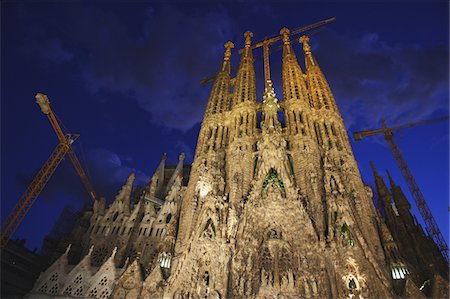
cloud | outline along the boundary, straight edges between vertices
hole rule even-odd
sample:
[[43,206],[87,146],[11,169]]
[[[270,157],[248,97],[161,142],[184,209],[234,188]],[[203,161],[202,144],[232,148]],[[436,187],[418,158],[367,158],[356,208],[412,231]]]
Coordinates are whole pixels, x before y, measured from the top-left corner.
[[72,60],[73,56],[73,54],[64,49],[59,41],[55,39],[51,39],[46,41],[42,44],[42,47],[46,50],[42,51],[41,50],[42,56],[43,58],[56,63],[62,63],[67,62]]
[[185,161],[189,163],[191,163],[193,159],[193,151],[190,146],[185,143],[181,141],[177,141],[177,142],[175,145],[175,150],[179,152],[180,153],[184,153],[185,155]]
[[366,127],[378,127],[380,119],[385,119],[390,125],[411,122],[428,118],[433,114],[448,110],[448,44],[441,44],[425,46],[398,43],[390,44],[382,39],[377,33],[370,33],[354,38],[344,35],[340,35],[330,30],[322,33],[317,39],[313,38],[314,47],[313,51],[327,78],[346,122],[347,127],[357,131]]
[[92,165],[91,169],[93,181],[99,180],[99,187],[103,189],[103,187],[108,187],[115,184],[124,184],[131,172],[135,172],[136,178],[134,184],[137,185],[142,185],[147,184],[150,179],[151,178],[141,171],[127,164],[126,160],[122,160],[115,152],[102,148],[97,148],[90,151],[88,155],[88,165]]
[[[110,203],[126,181],[131,172],[135,172],[136,178],[133,185],[145,186],[149,182],[150,177],[141,171],[131,166],[125,161],[120,159],[119,155],[110,150],[102,148],[97,148],[88,152],[86,159],[86,163],[90,167],[85,169],[99,197],[105,197]],[[58,167],[41,193],[42,197],[48,201],[59,200],[61,196],[77,201],[88,201],[88,195],[82,183],[69,159],[65,159]],[[16,177],[19,184],[25,189],[30,180],[27,175],[17,173]],[[33,176],[38,172],[36,171]]]
[[[103,91],[132,95],[142,109],[150,113],[153,122],[167,127],[186,130],[201,120],[209,93],[209,88],[200,86],[198,82],[205,76],[215,73],[219,69],[225,41],[231,37],[235,24],[224,10],[216,10],[201,14],[193,14],[185,13],[173,7],[164,6],[156,13],[149,9],[146,20],[140,28],[139,37],[130,37],[130,33],[124,29],[125,24],[115,15],[98,12],[94,18],[84,15],[85,22],[84,26],[92,28],[89,33],[90,37],[84,38],[91,57],[83,71],[83,78],[92,94]],[[102,35],[106,27],[111,33],[106,36]]]
[[[216,4],[209,10],[180,5],[152,4],[145,3],[133,22],[118,13],[119,9],[109,9],[93,6],[70,5],[67,10],[58,10],[58,25],[71,34],[62,35],[49,27],[34,29],[35,35],[28,36],[27,43],[37,54],[56,63],[75,61],[78,68],[72,72],[81,75],[84,86],[96,100],[108,101],[108,95],[123,95],[124,101],[132,99],[148,114],[151,121],[161,127],[186,131],[201,121],[211,87],[197,84],[203,77],[216,73],[219,68],[223,53],[223,45],[226,40],[242,41],[242,30],[237,21],[240,13]],[[349,129],[356,130],[366,127],[378,127],[380,119],[385,118],[390,125],[427,118],[432,115],[448,111],[448,44],[420,45],[397,42],[387,42],[376,31],[357,36],[352,36],[327,29],[312,37],[313,51],[327,78]],[[273,6],[253,5],[251,9],[265,17]],[[280,59],[272,59],[273,70],[279,70]],[[39,26],[43,26],[31,15],[24,15]],[[237,63],[238,55],[234,50],[233,64]],[[262,87],[259,83],[259,95]],[[302,61],[302,54],[297,58]]]

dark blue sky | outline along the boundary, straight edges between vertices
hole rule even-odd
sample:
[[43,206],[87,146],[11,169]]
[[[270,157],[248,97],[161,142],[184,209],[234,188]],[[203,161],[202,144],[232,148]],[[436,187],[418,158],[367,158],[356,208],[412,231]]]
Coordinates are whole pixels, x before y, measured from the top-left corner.
[[[448,73],[449,33],[448,2],[442,1],[300,2],[233,2],[226,4],[210,1],[180,4],[175,2],[108,2],[86,3],[67,1],[62,3],[1,1],[1,197],[2,219],[10,211],[38,170],[58,143],[50,124],[34,102],[36,91],[49,95],[54,110],[70,133],[81,133],[76,149],[81,160],[85,161],[97,192],[111,201],[131,171],[137,171],[137,184],[146,184],[156,167],[162,153],[168,152],[168,163],[176,163],[179,153],[183,151],[191,163],[202,116],[211,86],[200,86],[199,80],[218,71],[223,55],[223,44],[230,39],[237,45],[231,60],[236,64],[240,61],[236,50],[243,45],[243,31],[253,31],[255,41],[278,33],[282,27],[295,28],[334,16],[338,19],[311,38],[314,53],[331,86],[349,132],[378,127],[381,118],[393,125],[447,115],[449,98]],[[449,123],[443,122],[405,130],[395,136],[448,243],[449,155]],[[27,238],[29,248],[40,247],[43,236],[48,233],[63,207],[68,204],[78,207],[89,200],[69,160],[63,161],[17,231],[15,237]],[[399,171],[382,137],[372,137],[352,145],[364,180],[370,184],[373,179],[368,160],[373,160],[379,172],[389,169],[395,180],[410,197]],[[282,100],[280,63],[282,54],[279,50],[271,55],[272,76],[278,96]],[[262,66],[260,58],[255,64],[258,80],[258,96],[262,94]],[[297,44],[294,49],[302,65],[304,59]]]

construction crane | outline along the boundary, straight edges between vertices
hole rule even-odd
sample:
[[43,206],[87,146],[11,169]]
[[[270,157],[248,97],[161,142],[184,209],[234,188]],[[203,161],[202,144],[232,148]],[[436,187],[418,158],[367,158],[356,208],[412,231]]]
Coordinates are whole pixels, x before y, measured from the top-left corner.
[[[267,37],[251,46],[251,49],[255,49],[260,47],[264,47],[264,67],[265,75],[269,74],[268,71],[268,55],[273,51],[269,51],[270,45],[282,39],[282,35],[275,35],[271,37]],[[327,19],[305,26],[295,29],[290,32],[290,36],[296,35],[310,30],[316,28],[321,27],[317,32],[324,28],[324,26],[336,20],[336,16],[331,18]],[[205,85],[214,80],[217,76],[210,76],[201,80],[200,83],[201,85]],[[240,48],[239,52],[240,54],[244,51]],[[233,70],[237,70],[237,67],[234,67]],[[266,81],[270,77],[266,77]],[[276,48],[281,49],[282,47]]]
[[434,119],[421,121],[402,125],[393,127],[388,127],[384,121],[381,122],[383,128],[375,130],[368,130],[357,132],[353,134],[355,141],[359,141],[364,137],[380,134],[384,134],[384,137],[387,142],[397,164],[407,184],[425,224],[428,235],[433,238],[446,261],[449,262],[449,256],[448,258],[449,249],[437,224],[433,217],[424,197],[417,184],[398,146],[395,142],[393,136],[393,132],[401,129],[414,127],[419,125],[432,123],[449,119],[450,117],[447,116]]
[[16,230],[36,199],[47,183],[57,167],[67,154],[72,162],[77,172],[88,192],[90,197],[95,201],[97,197],[96,193],[75,153],[72,148],[72,144],[77,140],[80,134],[74,134],[64,133],[54,113],[51,108],[50,103],[46,95],[39,93],[36,96],[36,101],[39,105],[43,113],[46,114],[59,140],[59,143],[51,155],[41,168],[15,206],[8,216],[2,224],[1,241],[1,247],[4,247]]

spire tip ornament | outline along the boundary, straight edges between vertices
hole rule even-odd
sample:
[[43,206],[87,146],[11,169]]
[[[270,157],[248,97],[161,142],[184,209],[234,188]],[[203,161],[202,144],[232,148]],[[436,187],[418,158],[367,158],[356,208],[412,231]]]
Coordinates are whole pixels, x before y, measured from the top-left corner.
[[225,60],[229,60],[229,59],[231,56],[231,49],[234,48],[234,44],[230,41],[228,41],[224,46],[226,49],[224,57]]
[[284,27],[280,30],[280,34],[281,34],[283,38],[283,41],[286,45],[286,43],[290,43],[289,37],[290,31],[288,28]]
[[253,33],[251,31],[247,31],[244,33],[245,41],[245,47],[250,47],[251,43],[251,38],[253,37]]
[[311,48],[308,42],[309,42],[310,38],[306,35],[303,35],[303,36],[299,38],[299,42],[302,43],[303,43],[303,49],[306,55],[307,54],[311,54]]

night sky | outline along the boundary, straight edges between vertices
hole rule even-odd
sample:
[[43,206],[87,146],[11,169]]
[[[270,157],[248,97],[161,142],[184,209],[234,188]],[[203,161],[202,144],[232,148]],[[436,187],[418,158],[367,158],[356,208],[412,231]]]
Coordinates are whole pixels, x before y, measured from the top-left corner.
[[[202,78],[216,73],[222,61],[225,41],[231,40],[236,44],[231,63],[235,65],[240,61],[236,50],[243,46],[243,34],[247,29],[254,33],[254,41],[277,34],[283,26],[292,29],[335,16],[337,20],[310,38],[313,51],[332,89],[349,133],[368,128],[378,128],[380,120],[384,118],[390,126],[447,115],[449,111],[449,56],[448,1],[324,2],[257,2],[249,1],[222,3],[213,1],[180,3],[172,2],[108,2],[86,3],[71,1],[56,2],[32,1],[1,1],[1,214],[4,219],[58,143],[51,125],[34,102],[37,91],[47,94],[57,115],[69,132],[82,134],[74,149],[88,170],[97,193],[111,201],[132,170],[138,175],[135,184],[147,184],[163,153],[168,152],[168,163],[176,163],[180,152],[186,152],[186,162],[191,163],[203,114],[211,87],[198,84]],[[449,155],[449,130],[447,121],[403,130],[396,134],[396,139],[448,243]],[[14,238],[26,238],[28,248],[40,247],[44,235],[48,233],[65,205],[79,208],[90,199],[67,158],[61,164],[15,234]],[[411,200],[409,192],[382,135],[351,143],[364,180],[371,185],[374,179],[368,161],[373,160],[380,174],[389,171]],[[281,51],[275,51],[271,56],[272,77],[278,98],[282,100],[281,83]],[[263,83],[262,58],[255,61],[258,101],[262,99]],[[295,43],[294,48],[303,67],[303,57],[300,45]],[[258,48],[253,55],[261,57],[262,51]]]

